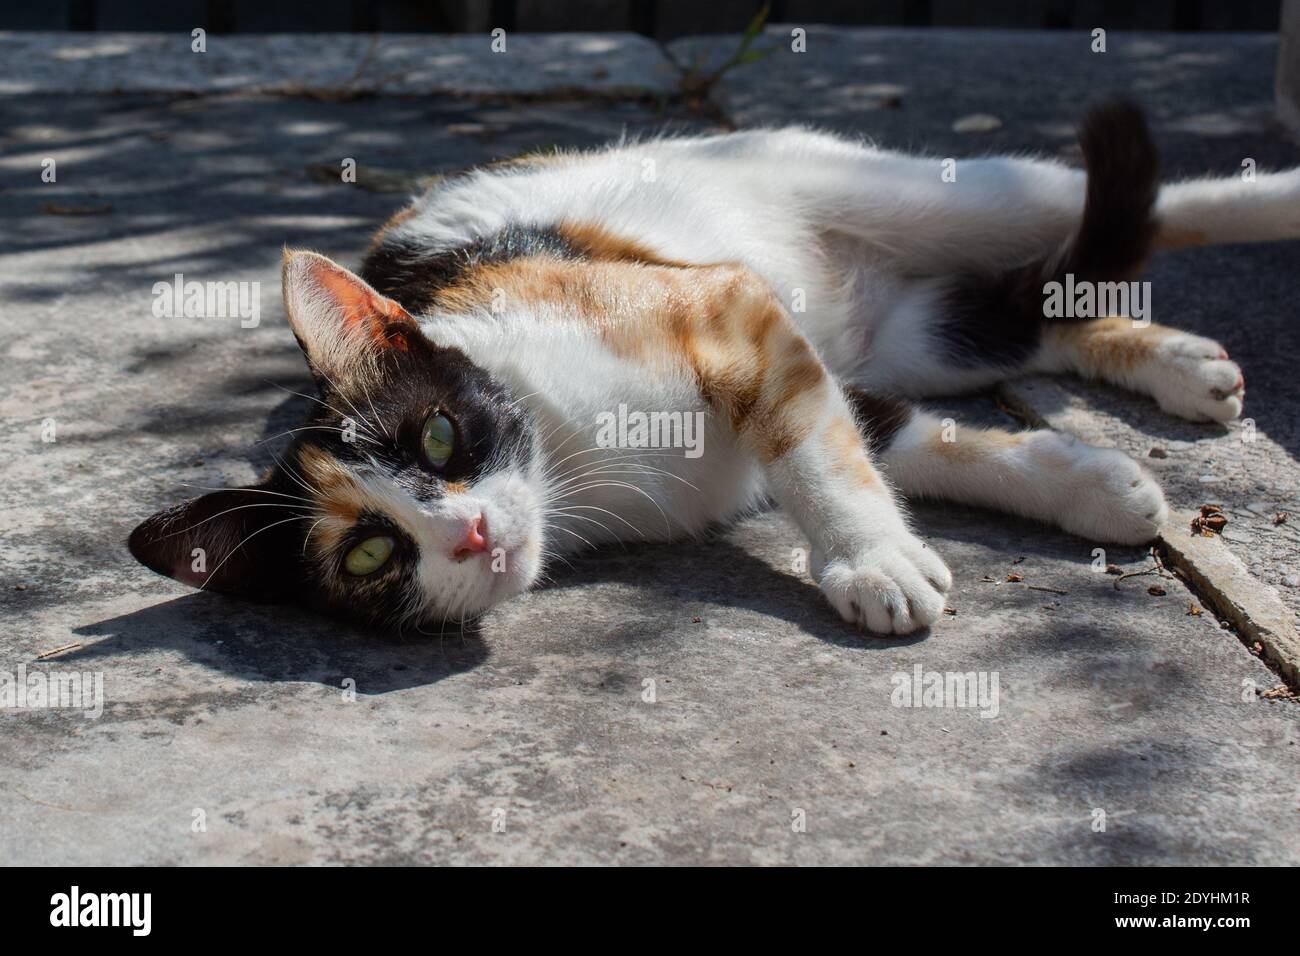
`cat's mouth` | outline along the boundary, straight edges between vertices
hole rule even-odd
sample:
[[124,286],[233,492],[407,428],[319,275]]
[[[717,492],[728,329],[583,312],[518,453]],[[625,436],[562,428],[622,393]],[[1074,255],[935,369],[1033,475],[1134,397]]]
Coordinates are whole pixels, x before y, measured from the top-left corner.
[[540,571],[540,545],[537,531],[519,527],[520,522],[517,517],[504,514],[500,509],[493,511],[485,509],[480,529],[483,538],[482,545],[472,552],[459,555],[457,560],[472,572],[478,572],[482,583],[481,602],[485,608],[529,589]]

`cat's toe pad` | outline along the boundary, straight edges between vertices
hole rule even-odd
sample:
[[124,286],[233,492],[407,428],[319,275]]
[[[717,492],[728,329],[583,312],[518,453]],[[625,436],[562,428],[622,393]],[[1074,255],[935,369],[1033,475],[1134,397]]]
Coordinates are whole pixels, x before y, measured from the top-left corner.
[[951,574],[942,560],[911,533],[904,533],[893,540],[879,542],[853,558],[831,560],[822,567],[818,576],[821,590],[843,618],[871,632],[883,634],[907,634],[932,624],[943,612],[946,594],[952,583]]
[[1149,371],[1151,391],[1161,408],[1170,413],[1192,421],[1232,421],[1241,415],[1244,397],[1244,379],[1241,368],[1228,358],[1226,351],[1213,340],[1185,333],[1175,333],[1160,343]]

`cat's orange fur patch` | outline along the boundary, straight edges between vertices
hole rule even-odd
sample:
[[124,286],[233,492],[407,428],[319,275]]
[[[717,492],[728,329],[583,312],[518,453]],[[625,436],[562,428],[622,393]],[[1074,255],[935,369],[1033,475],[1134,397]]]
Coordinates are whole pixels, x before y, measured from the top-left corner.
[[1174,331],[1167,327],[1155,324],[1135,326],[1132,319],[1120,316],[1094,320],[1077,324],[1049,326],[1046,334],[1056,345],[1071,354],[1085,375],[1101,376],[1106,370],[1131,370],[1152,359],[1156,346]]
[[949,464],[966,465],[984,461],[997,452],[1014,448],[1022,444],[1026,433],[966,428],[958,428],[952,441],[946,441],[943,429],[937,432],[930,438],[930,445],[936,457]]
[[300,447],[297,458],[304,482],[315,490],[315,502],[323,519],[315,531],[312,543],[322,553],[328,553],[336,549],[346,534],[355,524],[368,505],[368,497],[352,474],[340,463],[329,454],[310,445]]
[[1154,242],[1155,249],[1171,250],[1208,245],[1209,241],[1208,234],[1199,230],[1191,229],[1177,229],[1162,226],[1157,233]]
[[602,258],[568,261],[541,255],[482,265],[438,293],[437,306],[452,312],[491,309],[503,300],[506,307],[548,306],[568,320],[590,327],[614,354],[650,365],[685,365],[697,379],[702,397],[727,412],[735,429],[753,438],[761,460],[769,462],[787,453],[806,433],[804,400],[830,381],[821,362],[764,280],[747,268],[733,264],[687,267],[653,264],[615,238],[586,236],[586,241],[602,244]]
[[623,237],[617,236],[600,226],[594,224],[565,221],[561,223],[556,230],[583,254],[594,260],[636,262],[685,268],[687,264],[670,260],[660,256],[639,243]]
[[836,418],[824,429],[823,438],[833,463],[831,468],[838,473],[846,474],[865,486],[875,485],[879,479],[877,472],[868,459],[861,435],[849,419]]

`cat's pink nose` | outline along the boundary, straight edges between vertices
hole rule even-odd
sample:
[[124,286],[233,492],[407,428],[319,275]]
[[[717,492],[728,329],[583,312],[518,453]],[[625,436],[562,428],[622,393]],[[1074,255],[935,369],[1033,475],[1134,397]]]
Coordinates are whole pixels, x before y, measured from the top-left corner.
[[453,551],[452,555],[454,559],[462,561],[477,553],[482,553],[488,551],[489,547],[485,534],[486,526],[481,514],[467,521],[463,529],[461,541]]

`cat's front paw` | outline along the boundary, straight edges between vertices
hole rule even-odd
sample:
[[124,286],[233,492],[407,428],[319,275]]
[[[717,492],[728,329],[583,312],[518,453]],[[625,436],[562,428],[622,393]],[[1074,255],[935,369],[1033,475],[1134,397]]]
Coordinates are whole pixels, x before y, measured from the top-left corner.
[[870,546],[852,558],[832,559],[820,565],[817,558],[813,558],[813,571],[823,593],[844,619],[872,632],[884,634],[907,634],[930,625],[943,613],[946,594],[952,583],[951,574],[942,560],[918,538],[902,530]]

